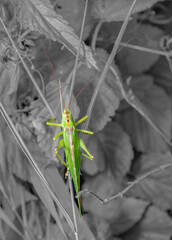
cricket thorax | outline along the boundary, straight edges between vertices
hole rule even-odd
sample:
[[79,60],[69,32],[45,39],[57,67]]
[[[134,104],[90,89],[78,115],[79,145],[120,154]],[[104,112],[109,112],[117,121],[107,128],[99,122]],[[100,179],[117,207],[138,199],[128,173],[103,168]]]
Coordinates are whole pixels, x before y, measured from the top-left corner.
[[71,111],[68,109],[67,110],[65,109],[63,113],[63,121],[65,124],[67,128],[67,125],[69,129],[70,128],[74,125],[73,122],[74,122],[73,119]]

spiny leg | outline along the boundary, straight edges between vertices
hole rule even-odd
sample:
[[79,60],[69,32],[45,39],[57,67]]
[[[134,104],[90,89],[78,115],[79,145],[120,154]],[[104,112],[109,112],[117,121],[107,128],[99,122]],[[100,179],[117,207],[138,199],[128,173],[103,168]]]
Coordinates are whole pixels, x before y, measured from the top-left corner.
[[94,157],[91,155],[84,143],[82,139],[78,139],[80,140],[80,146],[88,155],[82,153],[82,155],[86,157],[91,160],[93,160]]

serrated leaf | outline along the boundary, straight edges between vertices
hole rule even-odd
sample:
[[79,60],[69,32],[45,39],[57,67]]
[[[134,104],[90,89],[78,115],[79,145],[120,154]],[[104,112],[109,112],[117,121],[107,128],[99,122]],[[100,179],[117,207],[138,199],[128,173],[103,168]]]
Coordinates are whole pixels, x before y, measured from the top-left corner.
[[[114,122],[110,122],[112,123],[108,123],[106,127],[100,132],[90,137],[87,145],[89,150],[92,154],[94,157],[94,161],[85,161],[83,162],[84,166],[84,170],[89,174],[93,174],[93,168],[94,170],[94,174],[101,171],[105,168],[105,165],[110,165],[110,168],[113,175],[119,180],[119,179],[124,177],[129,170],[130,168],[131,162],[133,158],[133,152],[129,137],[128,136],[123,130],[120,125]],[[95,149],[95,141],[97,141],[99,145]],[[97,168],[94,166],[97,165]]]
[[[166,210],[172,208],[172,201],[171,203],[172,195],[172,191],[171,187],[172,181],[172,167],[164,170],[165,171],[161,170],[155,174],[153,174],[142,181],[133,188],[130,190],[129,195],[135,196],[148,201],[152,202],[159,207]],[[134,176],[137,178],[157,168],[166,164],[172,164],[172,156],[170,152],[168,152],[164,154],[158,153],[151,153],[142,155],[140,159],[138,159],[134,166],[133,171]]]
[[[93,113],[91,117],[89,128],[95,132],[102,130],[107,123],[111,119],[110,117],[114,115],[119,106],[119,102],[122,97],[121,92],[117,84],[116,85],[116,80],[113,75],[109,72],[106,77],[105,81],[101,84],[95,104],[93,109]],[[94,71],[89,71],[82,65],[79,70],[78,68],[74,90],[74,95],[77,95],[79,91],[83,89],[82,96],[77,98],[80,109],[80,117],[83,117],[86,112],[88,107],[88,103],[90,102],[92,95],[99,80],[99,73]],[[108,56],[107,52],[102,49],[97,49],[97,54],[96,52],[95,58],[100,67],[98,67],[102,70],[107,60]]]
[[134,240],[132,239],[139,240],[155,240],[153,239],[160,240],[169,240],[172,234],[172,221],[170,217],[164,212],[157,208],[153,206],[147,210],[147,211],[142,221],[140,222],[134,227],[129,231],[123,235],[123,240]]
[[[133,2],[133,0],[115,0],[117,1],[111,0],[93,0],[93,6],[92,15],[96,18],[100,19],[105,22],[118,21],[123,21],[125,18]],[[144,2],[142,1],[137,1],[135,5],[133,10],[133,14],[138,12],[143,11],[149,8],[154,4],[160,0],[144,0]]]
[[[52,39],[53,41],[57,40],[67,47],[75,56],[79,47],[79,40],[78,36],[74,33],[73,29],[69,26],[67,21],[63,19],[63,17],[55,12],[52,5],[49,0],[12,0],[15,4],[16,8],[17,17],[19,21],[25,29],[29,28],[32,31],[37,31],[41,34],[43,34],[48,38]],[[92,67],[97,69],[96,63],[91,52],[90,48],[83,43],[81,46],[80,55],[81,60],[86,63],[88,67]]]
[[103,139],[101,139],[99,134],[95,134],[91,136],[89,136],[88,135],[87,140],[85,143],[90,153],[94,156],[94,160],[92,161],[87,160],[89,159],[83,159],[81,166],[82,166],[82,170],[88,174],[89,175],[93,176],[97,174],[98,173],[103,172],[106,168],[107,167],[105,159],[105,150],[103,144],[104,144]]
[[[131,87],[133,91],[137,98],[134,100],[140,99],[141,104],[136,100],[134,104],[142,114],[142,116],[137,112],[133,109],[129,109],[125,111],[122,115],[122,120],[124,128],[127,132],[131,138],[131,140],[135,148],[139,151],[144,152],[159,151],[164,152],[168,150],[168,146],[166,142],[170,144],[171,134],[171,124],[172,120],[171,111],[171,102],[168,96],[163,89],[159,87],[154,84],[150,85],[149,89],[146,90],[145,87],[150,77],[145,75],[136,78],[132,80],[132,84]],[[143,118],[149,119],[149,123]],[[164,138],[166,141],[165,143]]]
[[[104,219],[108,221],[113,221],[117,219],[119,217],[121,209],[121,205],[122,203],[120,198],[105,205],[103,205],[96,199],[88,195],[83,195],[82,198],[83,209],[102,219]],[[96,194],[102,198],[103,199],[107,198],[117,193],[121,190],[121,186],[119,184],[113,176],[113,175],[105,173],[102,173],[91,179],[85,179],[86,181],[84,182],[83,189],[87,188],[92,192]]]
[[[56,4],[54,8],[57,13],[63,16],[63,18],[67,20],[74,29],[77,34],[78,35],[79,35],[81,27],[81,23],[83,18],[83,15],[85,4],[84,0],[73,0],[71,3],[71,0],[59,0],[57,4]],[[92,7],[91,4],[88,4],[88,6],[85,23],[84,26],[83,40],[87,39],[88,38],[91,31],[94,27],[94,25],[95,21],[91,15],[91,11]]]
[[104,146],[106,155],[106,159],[110,159],[110,162],[111,170],[115,177],[119,178],[123,178],[129,170],[130,168],[131,162],[134,156],[132,147],[129,136],[125,133],[121,127],[121,126],[114,122],[112,122],[107,125],[104,130],[102,136],[104,142]]
[[114,234],[117,235],[121,234],[127,231],[133,227],[142,217],[146,209],[146,208],[149,204],[149,203],[144,201],[133,198],[123,198],[122,201],[121,207],[121,211],[119,216],[114,225]]
[[172,91],[172,86],[171,75],[171,71],[168,63],[166,58],[164,57],[160,57],[159,61],[151,68],[151,74],[154,76],[155,82],[157,85],[162,87],[167,93],[171,93]]
[[[156,54],[146,52],[128,48],[123,48],[117,56],[117,57],[121,71],[127,75],[140,74],[149,70],[156,62],[159,58],[160,56]],[[157,27],[150,25],[146,25],[142,24],[142,25],[135,24],[134,27],[132,22],[130,25],[129,23],[129,28],[126,33],[125,38],[126,39],[122,41],[127,41],[134,36],[136,36],[135,45],[143,47],[150,49],[161,50],[160,45],[159,43],[162,36],[164,36],[164,31]]]

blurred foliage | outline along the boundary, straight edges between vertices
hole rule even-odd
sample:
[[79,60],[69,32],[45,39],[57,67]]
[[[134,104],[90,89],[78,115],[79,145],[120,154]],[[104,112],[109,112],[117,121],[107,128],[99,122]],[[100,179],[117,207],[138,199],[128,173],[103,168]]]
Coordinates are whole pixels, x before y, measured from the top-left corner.
[[[91,118],[89,129],[94,131],[94,135],[87,138],[85,142],[94,158],[94,162],[83,158],[82,162],[81,189],[87,188],[103,198],[109,197],[122,191],[128,183],[153,170],[172,163],[171,147],[139,113],[126,102],[114,75],[110,69],[105,79],[100,87]],[[60,93],[57,82],[51,70],[39,40],[41,36],[49,57],[53,63],[56,74],[61,82],[65,102],[67,102],[70,85],[70,78],[74,64],[84,7],[85,0],[46,0],[15,0],[7,1],[0,1],[1,15],[22,57],[23,57],[59,122],[61,122]],[[171,106],[172,94],[172,64],[170,55],[164,55],[171,52],[172,18],[171,19],[172,1],[141,1],[137,0],[133,16],[123,37],[123,43],[133,39],[130,46],[123,47],[118,53],[112,67],[117,69],[120,73],[124,84],[152,115],[155,125],[159,127],[170,142],[171,140],[172,110]],[[102,205],[95,199],[87,195],[82,196],[83,216],[86,224],[79,220],[81,239],[104,239],[141,240],[150,239],[169,240],[172,234],[171,204],[172,194],[171,187],[172,169],[168,168],[146,178],[131,188],[123,198],[119,198],[106,205]],[[5,123],[0,115],[0,236],[1,240],[30,239],[65,239],[55,222],[57,215],[54,204],[40,183]],[[53,142],[53,138],[61,129],[46,126],[46,122],[51,117],[48,111],[26,73],[2,26],[0,24],[0,99],[33,156],[36,162],[51,183],[52,189],[59,188],[63,191],[60,175],[56,170],[58,167],[63,179],[65,170],[55,155],[54,150],[59,140]],[[82,49],[85,54],[81,54],[80,59],[83,63],[78,69],[73,93],[75,97],[85,85],[89,84],[71,105],[71,109],[76,120],[85,115],[90,101],[99,80],[100,73],[105,65],[109,55],[132,1],[126,0],[95,0],[89,2],[83,38],[85,42]],[[95,42],[96,49],[93,55],[90,49],[96,27],[101,20],[102,24]],[[74,238],[73,233],[59,213],[61,221],[70,240]],[[70,201],[64,192],[60,200],[70,207]],[[130,76],[132,77],[130,81],[125,80]],[[147,47],[153,51],[147,52]],[[63,150],[59,155],[64,156]]]

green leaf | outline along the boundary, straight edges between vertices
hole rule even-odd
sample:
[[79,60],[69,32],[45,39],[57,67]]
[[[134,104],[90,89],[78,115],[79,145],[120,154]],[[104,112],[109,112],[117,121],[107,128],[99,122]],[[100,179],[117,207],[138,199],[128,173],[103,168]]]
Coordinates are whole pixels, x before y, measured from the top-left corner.
[[111,171],[116,178],[123,178],[129,170],[130,168],[131,162],[133,158],[133,153],[132,146],[130,140],[128,136],[123,130],[120,125],[114,122],[112,122],[107,124],[105,128],[100,132],[90,137],[87,145],[89,150],[93,155],[95,160],[91,161],[83,161],[83,168],[87,173],[92,175],[102,171],[105,169],[105,165],[110,165],[110,167]]
[[166,92],[170,94],[172,91],[172,86],[171,75],[171,71],[168,63],[166,58],[164,57],[160,57],[159,61],[151,68],[151,74],[154,76],[155,82],[157,85],[162,87]]
[[127,231],[133,227],[136,223],[140,221],[146,209],[147,206],[148,208],[149,203],[138,199],[132,198],[125,198],[121,199],[122,202],[121,207],[121,211],[119,216],[114,225],[114,234],[117,235],[118,235]]
[[[57,213],[57,211],[55,207],[54,203],[47,189],[43,184],[38,175],[33,172],[35,170],[32,170],[31,177],[32,185],[33,183],[34,187],[40,198],[48,210],[54,218],[64,236],[66,237],[65,239],[67,239],[67,237],[65,232],[60,219]],[[61,176],[60,177],[61,179]]]
[[[142,181],[133,188],[130,190],[129,195],[141,198],[154,203],[156,205],[162,209],[166,210],[172,208],[172,201],[171,203],[172,195],[172,191],[171,187],[172,181],[172,167],[164,170],[161,170],[155,174],[153,174]],[[133,173],[136,178],[150,172],[150,171],[166,164],[172,164],[172,156],[170,152],[168,152],[163,154],[161,153],[154,153],[144,154],[138,159],[133,168]]]
[[[119,236],[126,232],[136,225],[142,218],[145,211],[149,204],[148,202],[147,202],[132,198],[121,198],[120,201],[121,201],[121,205],[120,205],[118,210],[117,211],[115,210],[117,209],[113,208],[110,210],[114,213],[114,217],[116,215],[116,211],[118,213],[118,217],[113,220],[108,221],[108,220],[102,217],[96,216],[93,212],[92,214],[88,214],[88,223],[92,229],[96,229],[96,233],[97,235],[101,235],[101,239],[115,239],[111,237],[114,236]],[[115,199],[114,202],[116,201]],[[92,221],[89,220],[91,219]]]
[[[143,105],[142,107],[140,104],[136,107],[143,113],[144,117],[139,114],[136,110],[130,108],[126,110],[122,113],[122,117],[120,121],[123,122],[124,129],[125,129],[131,138],[131,140],[136,150],[143,152],[148,152],[159,151],[164,152],[168,150],[168,146],[164,139],[170,143],[171,135],[171,124],[172,120],[171,111],[171,101],[167,94],[165,93],[163,89],[151,83],[152,81],[150,76],[144,75],[139,76],[139,77],[132,79],[131,88],[136,96],[141,102]],[[152,123],[152,126],[147,122],[144,118],[150,119]],[[159,129],[163,135],[163,139],[158,131]]]
[[[111,72],[108,72],[105,81],[101,84],[95,104],[93,109],[93,113],[91,117],[89,128],[95,132],[102,130],[110,119],[110,117],[114,115],[119,106],[119,102],[122,97],[121,92],[118,86],[114,77]],[[88,71],[87,67],[81,66],[77,72],[76,80],[74,88],[74,95],[76,96],[80,90],[84,90],[78,98],[77,98],[80,109],[80,118],[85,115],[88,107],[88,103],[90,102],[92,95],[99,80],[99,73],[92,70]],[[104,67],[107,60],[108,56],[107,52],[102,49],[97,49],[95,57],[100,68],[102,71]]]
[[[96,199],[86,194],[82,196],[82,203],[84,211],[89,211],[87,212],[91,213],[101,219],[105,219],[107,221],[115,221],[119,217],[121,209],[122,200],[119,198],[114,201],[111,201],[111,202],[105,205],[103,205]],[[106,173],[102,173],[98,175],[97,175],[93,178],[85,179],[85,181],[82,188],[84,189],[87,188],[92,192],[104,199],[109,197],[117,193],[121,190],[121,186],[113,176],[114,175]]]
[[105,151],[103,144],[103,139],[100,139],[99,134],[97,133],[91,136],[88,136],[85,143],[89,151],[94,157],[93,161],[89,161],[88,159],[83,159],[82,163],[81,164],[82,170],[88,174],[89,175],[93,176],[100,172],[103,172],[106,168],[105,154],[104,150]]
[[[72,219],[72,213],[71,200],[70,202],[71,197],[69,193],[68,189],[63,180],[56,167],[54,167],[54,164],[50,164],[52,165],[48,165],[45,170],[45,174],[46,178],[50,185],[53,191],[58,197],[59,200],[64,208]],[[89,239],[95,240],[95,238],[87,225],[84,220],[82,216],[81,218],[79,212],[77,209],[76,205],[75,203],[77,222],[78,225],[79,239],[91,240]]]
[[[49,0],[12,0],[15,4],[17,17],[19,21],[25,29],[29,28],[32,31],[37,31],[41,34],[43,34],[48,38],[52,39],[54,41],[58,40],[60,42],[66,47],[74,54],[76,55],[77,51],[79,47],[79,40],[78,36],[74,33],[73,29],[69,26],[67,21],[63,19],[63,17],[55,12],[52,5]],[[85,62],[89,68],[93,67],[97,69],[96,63],[91,52],[90,48],[83,43],[81,46],[80,55],[81,60]]]
[[[119,62],[119,66],[121,70],[126,76],[135,74],[139,74],[147,71],[156,63],[160,56],[156,54],[132,49],[125,47],[120,52],[117,56],[117,58]],[[164,35],[164,31],[157,27],[150,25],[143,24],[139,26],[139,25],[132,22],[129,26],[125,35],[125,40],[122,41],[128,41],[128,40],[133,38],[133,34],[137,38],[134,40],[135,44],[134,45],[147,48],[153,50],[161,50],[159,42]]]
[[[100,19],[105,22],[118,21],[123,21],[125,18],[130,8],[133,1],[134,0],[115,0],[117,1],[111,0],[94,0],[93,2],[93,6],[92,15],[96,18]],[[149,8],[159,0],[144,0],[144,2],[142,1],[137,1],[133,10],[133,14],[138,12],[143,11]]]
[[[67,20],[74,29],[76,34],[79,35],[81,27],[81,23],[83,18],[83,14],[85,5],[85,2],[82,0],[59,0],[55,6],[54,7],[55,11],[59,14],[63,16],[63,18]],[[84,27],[83,40],[85,40],[88,38],[91,31],[94,27],[95,21],[91,14],[92,5],[90,4],[88,4],[88,6],[85,23]]]
[[153,239],[160,240],[169,240],[172,234],[172,221],[170,217],[166,213],[159,209],[153,206],[149,208],[148,209],[142,221],[138,222],[131,230],[124,234],[123,235],[123,240],[134,240],[132,239],[139,240],[155,240]]

